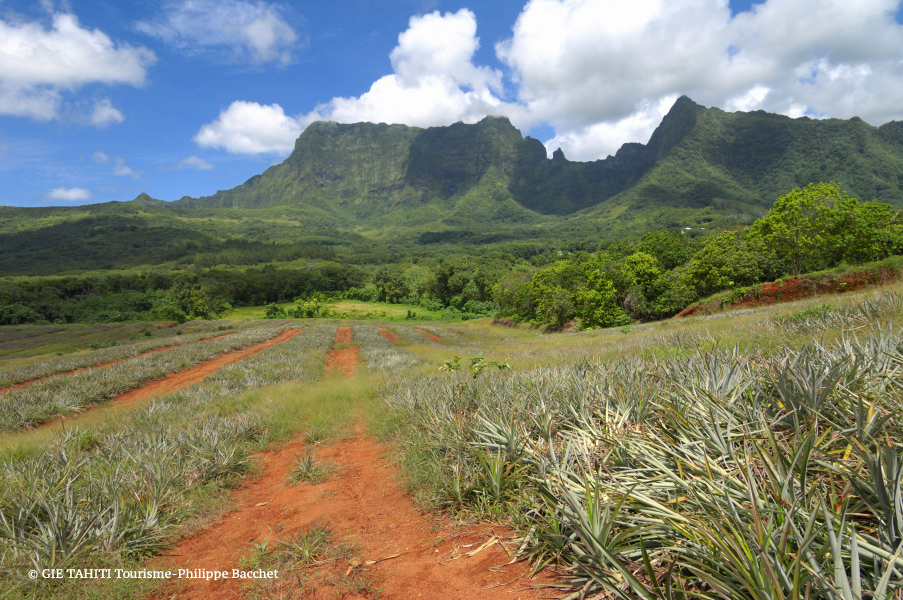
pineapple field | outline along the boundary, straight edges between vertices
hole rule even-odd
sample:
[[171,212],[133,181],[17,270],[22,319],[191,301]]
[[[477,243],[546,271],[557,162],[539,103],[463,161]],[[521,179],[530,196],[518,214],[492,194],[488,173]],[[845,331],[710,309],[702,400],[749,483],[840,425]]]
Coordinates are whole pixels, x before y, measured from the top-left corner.
[[475,320],[459,324],[302,319],[190,322],[180,326],[17,326],[0,328],[0,448],[0,598],[388,598],[891,599],[903,593],[903,330],[903,287],[897,285],[871,291],[600,330],[551,334]]

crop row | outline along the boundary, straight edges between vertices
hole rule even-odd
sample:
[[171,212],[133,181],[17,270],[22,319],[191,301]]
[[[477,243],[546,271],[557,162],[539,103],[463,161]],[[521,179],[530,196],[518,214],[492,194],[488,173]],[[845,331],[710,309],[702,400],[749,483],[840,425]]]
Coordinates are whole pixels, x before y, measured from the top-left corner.
[[29,427],[60,414],[81,410],[85,406],[110,400],[119,394],[138,387],[147,382],[211,359],[220,354],[240,349],[269,339],[290,328],[286,326],[267,326],[246,330],[226,337],[203,342],[194,342],[154,354],[146,354],[99,369],[77,372],[70,375],[57,375],[34,383],[24,388],[10,391],[0,396],[0,430]]
[[121,345],[60,357],[12,369],[0,370],[0,385],[11,385],[91,367],[109,362],[131,358],[150,351],[169,346],[180,346],[206,339],[217,337],[216,333],[204,332],[199,333],[155,338],[126,345]]
[[375,326],[361,324],[352,324],[353,340],[361,343],[361,351],[368,369],[372,371],[380,371],[396,373],[420,362],[414,354],[407,350],[396,346],[386,340]]
[[903,418],[903,334],[889,322],[825,345],[813,342],[798,350],[785,348],[773,353],[709,350],[663,358],[630,357],[607,363],[583,362],[516,373],[492,370],[477,379],[459,374],[400,379],[384,392],[385,403],[408,424],[408,441],[428,467],[434,501],[448,509],[514,518],[524,533],[522,553],[540,565],[562,562],[572,576],[573,597],[668,598],[884,598],[903,587]]
[[286,342],[218,371],[201,383],[158,399],[135,412],[121,424],[104,431],[71,430],[57,437],[50,446],[34,455],[0,462],[0,572],[10,585],[29,569],[60,568],[97,564],[108,565],[160,551],[175,526],[189,513],[193,491],[201,486],[229,480],[247,471],[250,452],[267,437],[266,419],[241,403],[225,402],[248,390],[291,380],[316,382],[324,372],[324,353],[332,344],[336,326],[315,324]]

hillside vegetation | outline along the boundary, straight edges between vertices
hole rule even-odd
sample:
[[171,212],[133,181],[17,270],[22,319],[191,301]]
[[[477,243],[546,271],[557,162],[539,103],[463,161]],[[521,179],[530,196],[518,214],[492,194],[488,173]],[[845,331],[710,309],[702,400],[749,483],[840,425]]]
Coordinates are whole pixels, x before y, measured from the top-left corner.
[[[488,117],[478,123],[421,129],[399,125],[315,123],[305,130],[288,159],[234,188],[203,197],[163,202],[142,194],[133,201],[76,207],[36,208],[0,207],[0,269],[5,274],[28,275],[64,273],[80,270],[189,265],[202,253],[201,265],[230,260],[222,251],[227,243],[241,240],[251,244],[312,244],[336,246],[356,264],[377,262],[390,255],[442,257],[463,246],[470,252],[487,244],[541,242],[566,251],[571,244],[596,246],[653,230],[722,229],[750,223],[764,214],[776,198],[813,181],[841,181],[852,196],[903,207],[903,123],[891,122],[876,128],[858,119],[794,119],[764,112],[732,113],[700,106],[684,96],[678,100],[646,144],[626,143],[614,156],[591,162],[569,161],[559,149],[549,158],[541,142],[524,136],[504,118]],[[276,251],[267,257],[262,247],[255,260],[262,262],[289,260],[290,252]]]

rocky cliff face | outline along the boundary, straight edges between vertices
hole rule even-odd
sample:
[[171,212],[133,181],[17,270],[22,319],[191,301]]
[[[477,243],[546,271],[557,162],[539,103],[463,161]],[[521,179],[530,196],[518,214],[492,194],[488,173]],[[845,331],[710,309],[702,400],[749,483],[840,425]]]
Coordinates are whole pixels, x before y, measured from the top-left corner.
[[475,124],[458,123],[446,127],[418,128],[401,125],[314,123],[298,138],[294,152],[283,162],[235,188],[200,198],[184,198],[172,205],[182,208],[255,208],[300,205],[360,222],[384,218],[403,206],[408,222],[434,220],[463,209],[487,212],[503,203],[522,215],[565,215],[614,203],[635,208],[655,206],[689,208],[715,206],[752,211],[767,207],[775,198],[794,187],[821,180],[841,180],[851,192],[862,197],[898,201],[903,195],[903,128],[896,122],[877,129],[855,118],[850,121],[797,119],[762,112],[732,113],[702,107],[686,97],[679,98],[646,144],[625,143],[614,156],[591,162],[570,162],[559,148],[550,159],[540,141],[524,137],[506,118],[488,117]]

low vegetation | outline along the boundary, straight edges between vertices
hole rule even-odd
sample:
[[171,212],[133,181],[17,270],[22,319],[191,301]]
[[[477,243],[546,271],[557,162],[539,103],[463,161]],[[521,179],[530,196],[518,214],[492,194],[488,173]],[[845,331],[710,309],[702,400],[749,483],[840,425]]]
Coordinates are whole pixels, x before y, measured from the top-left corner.
[[280,414],[267,405],[249,404],[248,391],[289,381],[314,382],[324,375],[323,356],[332,343],[336,326],[315,324],[286,342],[216,372],[201,383],[155,400],[122,421],[99,429],[73,429],[58,434],[49,445],[6,457],[0,464],[0,572],[6,589],[0,595],[46,597],[55,583],[18,581],[28,569],[105,567],[133,563],[164,548],[177,526],[193,514],[195,500],[233,482],[252,467],[249,453],[281,436]]
[[108,401],[119,394],[138,387],[142,384],[213,358],[220,354],[236,350],[267,340],[288,329],[284,324],[248,329],[229,336],[207,341],[196,341],[161,352],[143,355],[117,363],[103,369],[82,371],[68,375],[57,375],[34,383],[26,387],[12,390],[0,395],[0,431],[33,426],[57,415],[78,411],[89,405]]
[[223,335],[229,335],[234,331],[224,330],[218,333],[202,332],[183,335],[178,330],[176,335],[171,335],[126,344],[104,342],[105,347],[99,347],[88,353],[66,355],[17,368],[0,370],[0,385],[12,385],[71,371],[93,367],[104,363],[128,359],[155,350],[171,346],[180,346]]
[[[525,371],[487,369],[475,377],[467,371],[394,381],[383,394],[395,435],[400,435],[411,484],[425,502],[470,517],[508,520],[524,532],[521,554],[541,566],[562,563],[570,580],[565,586],[575,597],[666,598],[885,598],[903,586],[903,559],[900,426],[903,337],[893,322],[903,317],[901,296],[888,294],[861,304],[811,308],[789,316],[759,318],[746,324],[747,331],[769,342],[757,348],[727,347],[704,328],[706,320],[678,337],[647,336],[617,359],[566,361]],[[784,347],[779,340],[804,339],[797,347]],[[839,330],[833,343],[816,341]]]

